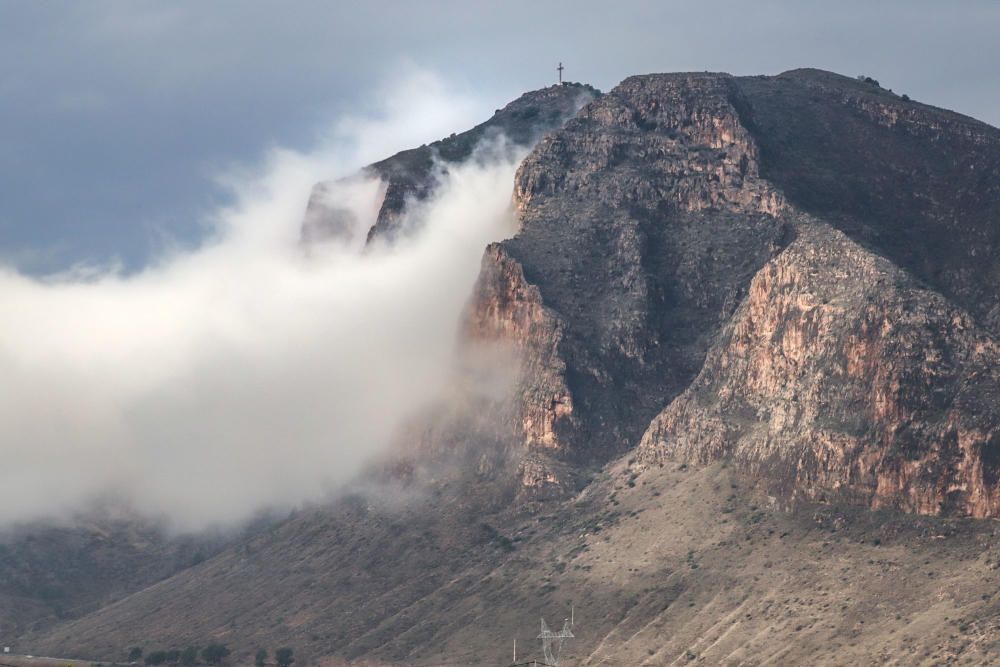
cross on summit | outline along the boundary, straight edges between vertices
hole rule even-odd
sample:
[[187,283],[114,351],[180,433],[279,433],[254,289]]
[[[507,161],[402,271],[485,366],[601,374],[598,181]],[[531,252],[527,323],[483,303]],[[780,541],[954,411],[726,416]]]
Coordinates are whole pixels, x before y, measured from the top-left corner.
[[562,73],[564,69],[563,65],[560,61],[559,64],[557,68],[559,76],[559,83],[561,84],[563,83],[562,78]]

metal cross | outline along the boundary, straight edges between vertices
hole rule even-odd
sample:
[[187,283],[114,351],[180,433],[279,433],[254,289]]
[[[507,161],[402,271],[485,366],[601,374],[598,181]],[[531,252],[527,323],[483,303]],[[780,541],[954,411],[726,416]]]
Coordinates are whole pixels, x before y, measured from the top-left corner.
[[560,62],[558,67],[557,68],[559,75],[559,82],[561,85],[562,81],[562,73],[564,69],[564,68],[561,62]]

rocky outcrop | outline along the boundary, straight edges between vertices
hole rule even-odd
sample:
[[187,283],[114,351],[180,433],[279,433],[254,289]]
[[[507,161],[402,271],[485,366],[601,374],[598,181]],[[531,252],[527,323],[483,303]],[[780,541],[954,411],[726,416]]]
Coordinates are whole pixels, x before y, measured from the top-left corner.
[[808,69],[773,77],[736,78],[721,74],[654,75],[629,78],[539,143],[519,169],[514,187],[521,228],[516,236],[487,251],[471,328],[485,336],[517,343],[526,352],[517,425],[525,449],[578,465],[604,462],[642,442],[639,458],[648,464],[669,457],[704,462],[730,457],[771,482],[784,498],[848,497],[867,506],[988,516],[997,514],[997,391],[995,325],[998,265],[990,253],[998,238],[1000,131],[971,119],[911,102],[871,84]]
[[1000,348],[968,315],[938,294],[921,287],[903,271],[818,221],[805,221],[797,241],[755,275],[748,296],[713,347],[699,376],[651,425],[644,436],[637,457],[640,463],[657,463],[668,457],[702,463],[729,458],[766,480],[785,498],[827,499],[838,495],[876,508],[893,507],[929,515],[946,511],[982,517],[1000,514],[997,457],[1000,446]]
[[[630,77],[605,96],[579,86],[557,86],[526,94],[471,131],[391,157],[366,169],[383,183],[383,195],[367,240],[395,238],[407,203],[427,197],[435,186],[435,165],[466,161],[481,140],[501,131],[517,143],[538,143],[518,170],[513,188],[520,229],[514,237],[488,247],[464,325],[469,345],[501,346],[518,357],[518,381],[504,399],[466,398],[416,423],[407,442],[414,469],[422,458],[461,458],[480,475],[543,496],[569,492],[579,471],[607,462],[643,442],[641,458],[655,462],[669,455],[702,462],[730,456],[776,483],[788,498],[849,494],[868,506],[896,506],[919,512],[996,513],[993,412],[975,401],[995,395],[996,375],[986,372],[1000,324],[1000,264],[994,260],[1000,239],[1000,131],[970,118],[910,101],[874,84],[814,70],[799,70],[772,77],[735,77],[711,72]],[[357,228],[357,215],[323,209],[312,202],[309,229]],[[847,371],[851,354],[865,356]],[[920,355],[948,360],[935,366]]]
[[781,194],[758,177],[759,152],[728,98],[732,91],[730,78],[719,75],[674,75],[659,77],[634,77],[582,109],[564,128],[544,138],[524,162],[515,178],[515,201],[521,226],[516,236],[488,249],[473,306],[471,328],[477,335],[510,341],[526,351],[521,390],[521,440],[529,449],[542,449],[561,460],[584,465],[603,462],[635,445],[650,419],[695,376],[712,336],[738,304],[753,274],[790,240]]
[[487,248],[472,310],[467,319],[466,338],[472,341],[508,341],[519,360],[521,381],[516,402],[520,409],[516,431],[522,438],[522,445],[531,448],[557,450],[565,446],[564,439],[558,434],[572,430],[575,425],[573,401],[565,380],[566,367],[558,352],[563,339],[562,323],[557,316],[543,305],[538,287],[527,283],[521,266],[508,255],[502,244],[494,243]]
[[1000,130],[966,116],[914,102],[873,85],[819,70],[797,70],[774,77],[739,77],[741,118],[761,148],[761,175],[782,191],[795,206],[824,220],[890,260],[962,307],[995,335],[1000,335],[1000,264],[996,259],[1000,246]]
[[[388,242],[411,231],[403,228],[405,210],[410,203],[426,200],[436,189],[440,169],[469,159],[478,146],[491,139],[502,136],[514,145],[531,146],[546,133],[560,126],[588,101],[600,95],[599,91],[588,85],[569,83],[526,93],[496,112],[492,118],[469,130],[417,148],[403,151],[363,169],[360,176],[380,180],[383,186],[374,223],[361,232],[370,244],[377,239]],[[318,183],[314,188],[308,204],[302,230],[302,241],[306,244],[342,237],[346,228],[353,230],[357,216],[335,198],[327,195],[340,181]]]

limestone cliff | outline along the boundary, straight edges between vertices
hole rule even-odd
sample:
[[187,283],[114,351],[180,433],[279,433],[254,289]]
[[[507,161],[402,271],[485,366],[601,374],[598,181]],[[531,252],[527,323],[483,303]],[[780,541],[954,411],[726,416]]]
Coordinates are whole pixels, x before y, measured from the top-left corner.
[[488,249],[473,311],[473,331],[514,342],[529,351],[522,386],[521,430],[525,446],[545,449],[562,460],[584,465],[602,462],[633,447],[651,418],[695,376],[713,335],[739,303],[752,276],[790,240],[783,196],[759,177],[759,152],[728,99],[732,81],[720,75],[675,75],[656,78],[634,77],[590,104],[560,130],[544,138],[520,168],[515,181],[515,201],[521,221],[517,236]]
[[867,251],[819,221],[806,221],[796,241],[754,276],[749,294],[714,345],[700,374],[688,389],[655,418],[643,438],[637,458],[643,463],[660,462],[668,456],[703,463],[728,457],[771,483],[782,497],[826,500],[835,494],[877,508],[888,506],[921,513],[955,512],[975,516],[1000,515],[998,454],[1000,449],[1000,347],[964,311],[924,287],[886,259]]
[[904,99],[870,84],[811,69],[776,76],[739,78],[712,73],[630,77],[540,142],[518,171],[514,188],[521,230],[487,251],[470,329],[526,350],[516,428],[525,447],[579,465],[605,461],[643,442],[639,457],[647,463],[671,456],[703,462],[730,457],[773,483],[786,498],[841,495],[874,507],[890,506],[923,513],[998,514],[996,325],[998,273],[1000,131],[976,121]]
[[[502,400],[469,396],[417,418],[404,435],[404,469],[417,469],[422,458],[462,460],[477,476],[537,497],[568,493],[593,469],[643,444],[639,456],[646,463],[673,456],[702,462],[731,456],[775,484],[787,498],[845,495],[871,507],[892,506],[919,512],[952,511],[980,516],[997,514],[995,358],[1000,270],[994,258],[1000,240],[1000,131],[970,118],[910,101],[869,83],[814,70],[799,70],[772,77],[741,77],[712,73],[631,76],[605,96],[585,87],[557,86],[526,94],[471,131],[372,164],[385,193],[369,241],[397,236],[404,206],[431,193],[435,157],[452,164],[468,158],[477,142],[500,130],[520,143],[538,142],[518,170],[512,190],[520,224],[516,236],[488,247],[464,326],[469,349],[496,343],[517,355],[520,372],[514,391]],[[310,206],[311,215],[333,229],[350,224],[343,215]]]

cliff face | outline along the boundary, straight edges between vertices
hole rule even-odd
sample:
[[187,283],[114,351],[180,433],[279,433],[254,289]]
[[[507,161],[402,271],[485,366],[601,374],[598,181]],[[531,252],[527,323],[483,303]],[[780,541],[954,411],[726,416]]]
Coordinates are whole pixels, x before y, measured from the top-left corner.
[[[342,181],[318,183],[315,187],[308,203],[302,229],[302,241],[307,244],[350,235],[359,231],[366,235],[368,244],[378,239],[389,242],[410,230],[403,229],[403,214],[408,204],[428,199],[438,183],[436,166],[462,162],[470,158],[477,146],[485,140],[502,135],[513,144],[530,146],[546,133],[560,126],[588,101],[600,95],[600,91],[586,85],[569,83],[528,92],[497,111],[492,118],[469,130],[420,147],[404,151],[364,168],[360,177],[378,179],[383,185],[374,224],[366,230],[356,230],[357,214],[344,207],[328,193],[343,185]],[[343,180],[357,180],[357,176]]]
[[654,420],[644,436],[637,457],[641,463],[655,463],[671,456],[701,463],[728,458],[771,483],[781,497],[825,500],[835,495],[876,508],[885,506],[921,513],[948,512],[990,517],[1000,513],[997,459],[1000,448],[1000,349],[989,335],[977,328],[972,318],[938,294],[923,288],[903,271],[818,221],[807,221],[795,242],[754,276],[748,296],[719,337],[696,380]]
[[[636,76],[586,107],[562,129],[544,138],[521,166],[514,185],[521,228],[515,237],[489,249],[473,310],[473,329],[532,350],[522,382],[524,444],[543,447],[561,459],[581,464],[602,462],[634,445],[651,418],[692,379],[713,335],[740,301],[750,277],[790,239],[781,195],[758,178],[758,151],[726,97],[730,80],[716,75],[678,76],[653,80]],[[544,318],[545,327],[522,327],[526,311]]]
[[892,261],[960,306],[996,336],[1000,333],[1000,264],[996,259],[1000,241],[1000,131],[974,119],[904,99],[871,85],[818,70],[797,70],[774,77],[738,78],[743,121],[761,146],[761,173],[799,208],[815,215]]
[[541,141],[519,169],[514,192],[522,226],[515,237],[488,249],[470,326],[481,337],[510,341],[526,352],[516,428],[526,449],[578,465],[604,462],[642,442],[638,457],[647,464],[670,457],[703,462],[730,457],[771,482],[784,498],[842,496],[870,506],[988,516],[1000,511],[995,465],[1000,457],[996,329],[998,265],[991,252],[998,246],[1000,131],[971,119],[911,102],[872,85],[806,69],[774,77],[736,78],[719,74],[654,75],[630,78]]

